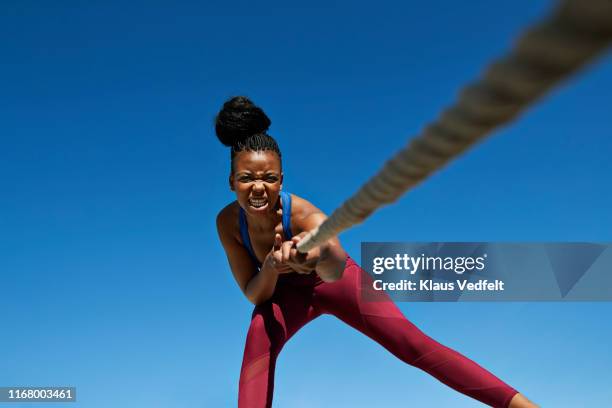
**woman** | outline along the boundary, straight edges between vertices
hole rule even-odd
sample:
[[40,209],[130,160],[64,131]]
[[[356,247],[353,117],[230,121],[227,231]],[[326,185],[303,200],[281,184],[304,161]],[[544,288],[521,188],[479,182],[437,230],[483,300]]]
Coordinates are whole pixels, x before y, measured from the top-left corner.
[[369,277],[344,251],[337,238],[305,254],[297,253],[296,245],[306,232],[321,224],[326,216],[307,200],[282,191],[283,176],[280,150],[275,140],[266,133],[271,123],[266,114],[246,97],[238,96],[226,102],[216,118],[216,133],[221,142],[231,148],[230,189],[236,193],[236,200],[221,210],[217,218],[218,232],[233,274],[243,293],[255,306],[247,336],[239,384],[238,407],[270,407],[272,403],[275,363],[284,344],[304,325],[324,313],[331,314],[373,339],[403,361],[427,372],[454,389],[493,407],[536,407],[515,390],[469,359],[429,338],[405,318],[385,293],[367,294],[383,301],[363,302],[361,290],[373,290],[370,285],[362,285]]

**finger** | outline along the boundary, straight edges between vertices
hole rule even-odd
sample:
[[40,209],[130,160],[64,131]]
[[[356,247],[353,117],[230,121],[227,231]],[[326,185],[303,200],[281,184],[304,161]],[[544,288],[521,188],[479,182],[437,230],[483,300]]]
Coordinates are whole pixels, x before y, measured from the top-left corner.
[[294,262],[296,261],[296,257],[297,249],[295,247],[291,247],[289,253],[289,260],[290,262]]
[[290,249],[289,260],[289,261],[294,263],[298,263],[298,264],[304,261],[304,257],[297,251],[297,248],[293,247]]
[[291,273],[295,271],[288,265],[281,265],[277,267],[277,271],[282,274]]
[[282,246],[281,250],[283,262],[285,262],[289,261],[290,257],[290,251],[294,244],[290,241],[287,241],[282,244]]
[[297,245],[302,239],[303,238],[299,236],[296,236],[292,237],[291,241],[293,242],[295,247],[297,247]]
[[282,255],[280,251],[274,251],[272,254],[273,261],[273,265],[278,269],[282,264],[283,263],[282,259]]
[[280,249],[282,244],[282,239],[281,235],[277,233],[275,236],[274,245],[274,249],[275,251]]

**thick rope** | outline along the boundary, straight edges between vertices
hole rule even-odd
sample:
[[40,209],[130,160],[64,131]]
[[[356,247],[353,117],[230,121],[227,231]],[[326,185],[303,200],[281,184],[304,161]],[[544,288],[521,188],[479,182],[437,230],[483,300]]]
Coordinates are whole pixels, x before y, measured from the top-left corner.
[[574,73],[608,47],[612,39],[612,0],[566,0],[546,19],[530,29],[521,36],[511,53],[490,65],[481,79],[463,89],[456,104],[442,113],[438,120],[428,126],[402,150],[387,162],[379,172],[360,188],[358,192],[346,201],[320,226],[307,234],[297,245],[299,252],[307,252],[354,225],[360,223],[379,207],[392,202],[497,128],[512,121],[521,112],[569,75]]

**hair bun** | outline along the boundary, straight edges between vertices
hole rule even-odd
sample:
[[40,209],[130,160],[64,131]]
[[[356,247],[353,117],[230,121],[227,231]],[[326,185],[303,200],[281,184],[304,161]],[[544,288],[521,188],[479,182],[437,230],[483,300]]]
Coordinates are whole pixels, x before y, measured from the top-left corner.
[[218,114],[215,120],[215,127],[216,135],[223,144],[230,147],[252,135],[264,132],[268,129],[271,124],[270,120],[261,108],[257,107],[251,100],[244,96],[236,96],[225,102],[222,109]]

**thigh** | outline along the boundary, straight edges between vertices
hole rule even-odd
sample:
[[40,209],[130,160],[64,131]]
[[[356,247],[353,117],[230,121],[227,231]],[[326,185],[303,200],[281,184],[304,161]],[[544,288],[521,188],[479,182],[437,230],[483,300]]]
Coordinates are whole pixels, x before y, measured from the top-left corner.
[[282,345],[302,327],[318,315],[313,306],[312,301],[313,292],[312,287],[296,287],[289,285],[279,285],[270,299],[262,304],[255,307],[252,315],[251,328],[260,333],[264,331],[266,336],[278,344]]
[[322,313],[332,314],[351,325],[361,330],[368,319],[376,317],[405,319],[403,315],[399,309],[384,291],[375,291],[372,287],[372,279],[352,258],[348,257],[343,276],[340,280],[332,283],[322,283],[316,287],[313,299],[316,309]]
[[396,305],[384,291],[373,290],[371,277],[356,264],[353,260],[349,260],[342,279],[336,282],[317,286],[315,293],[315,306],[320,312],[332,314],[351,326],[369,337],[406,362],[411,362],[439,346],[434,341],[406,318]]

